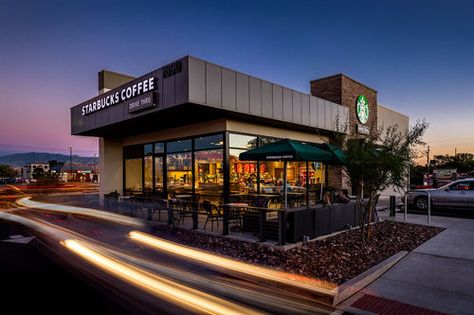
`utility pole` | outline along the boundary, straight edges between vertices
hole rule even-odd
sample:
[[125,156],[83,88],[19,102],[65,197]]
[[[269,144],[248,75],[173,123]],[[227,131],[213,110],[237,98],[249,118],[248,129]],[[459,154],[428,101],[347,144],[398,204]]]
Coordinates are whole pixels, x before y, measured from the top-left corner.
[[455,158],[457,154],[457,149],[455,146],[454,150],[455,148],[454,152]]
[[71,182],[72,180],[72,172],[73,174],[72,169],[72,147],[69,147],[70,153],[70,170]]
[[429,178],[429,172],[430,156],[430,147],[428,144],[427,149],[427,174]]

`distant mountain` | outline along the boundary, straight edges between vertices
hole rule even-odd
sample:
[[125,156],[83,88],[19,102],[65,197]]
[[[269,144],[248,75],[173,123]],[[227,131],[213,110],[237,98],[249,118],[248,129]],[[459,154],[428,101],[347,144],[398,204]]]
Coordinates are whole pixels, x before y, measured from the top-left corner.
[[[55,160],[59,162],[64,162],[66,167],[69,163],[69,155],[60,154],[58,153],[36,152],[29,152],[27,153],[18,153],[0,156],[0,164],[6,164],[10,165],[14,167],[21,167],[27,164],[34,163],[47,163],[51,160]],[[73,165],[94,165],[94,157],[86,157],[75,155],[73,155],[72,158]],[[98,165],[98,159],[96,156],[95,161],[96,165]]]

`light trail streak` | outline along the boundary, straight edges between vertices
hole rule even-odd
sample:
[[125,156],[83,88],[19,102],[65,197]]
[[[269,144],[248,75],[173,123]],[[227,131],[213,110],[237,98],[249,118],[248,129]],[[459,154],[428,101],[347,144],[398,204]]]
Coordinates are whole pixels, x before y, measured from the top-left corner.
[[102,254],[88,246],[84,243],[73,239],[68,239],[60,243],[67,248],[99,268],[150,293],[170,301],[177,305],[187,308],[195,312],[211,314],[259,314],[252,310],[196,290],[170,281],[143,270]]
[[130,231],[129,238],[138,242],[167,252],[176,255],[192,260],[198,261],[205,264],[227,270],[231,270],[243,274],[265,280],[270,280],[306,290],[322,292],[326,294],[331,294],[330,289],[334,288],[335,286],[316,279],[306,277],[278,271],[241,262],[199,250],[193,249],[183,245],[178,244],[138,231]]
[[[106,253],[112,250],[99,244],[91,244],[91,240],[87,241],[81,240],[81,234],[43,221],[39,219],[31,219],[4,212],[0,212],[0,219],[6,220],[18,223],[35,230],[56,240],[63,246],[93,265],[106,272],[121,279],[126,282],[183,308],[188,309],[194,312],[212,314],[228,314],[232,315],[241,314],[263,314],[254,310],[225,300],[158,276],[150,272],[129,263],[123,262]],[[123,253],[117,252],[117,254],[124,255]]]
[[30,199],[32,197],[27,197],[21,199],[17,201],[17,204],[31,209],[37,209],[46,210],[54,212],[67,213],[92,217],[107,221],[128,225],[139,227],[143,227],[142,221],[137,219],[124,216],[113,213],[102,211],[95,209],[72,206],[57,204],[46,203],[34,201]]
[[[26,218],[13,214],[6,212],[0,212],[0,219],[18,223],[22,225],[32,229],[43,234],[48,235],[54,239],[59,240],[63,240],[71,236],[70,234],[49,224],[43,222],[39,220],[33,220]],[[16,208],[11,210],[17,210]]]
[[190,285],[196,288],[204,288],[218,294],[229,297],[234,300],[250,302],[260,306],[264,305],[269,308],[277,310],[281,313],[292,314],[329,314],[328,305],[324,306],[311,300],[307,300],[296,294],[292,294],[288,292],[276,292],[275,290],[267,288],[263,289],[258,285],[243,282],[230,278],[207,274],[202,275],[192,272],[180,270],[174,266],[170,266],[143,259],[110,249],[106,252],[123,261],[129,262],[146,269],[156,271],[166,278],[171,278],[183,283]]
[[21,191],[18,187],[17,187],[13,185],[8,184],[10,185],[6,185],[8,186],[15,190],[16,191],[22,192]]

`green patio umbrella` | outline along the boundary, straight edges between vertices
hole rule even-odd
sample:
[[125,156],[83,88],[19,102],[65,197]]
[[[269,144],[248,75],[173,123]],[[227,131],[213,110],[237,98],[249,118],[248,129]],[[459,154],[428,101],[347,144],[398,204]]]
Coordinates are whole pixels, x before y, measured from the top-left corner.
[[344,151],[338,146],[333,144],[323,143],[321,144],[314,144],[315,147],[331,152],[333,156],[331,160],[326,163],[330,164],[343,165],[346,163],[346,156]]
[[310,144],[294,140],[287,139],[283,139],[276,142],[272,143],[241,153],[239,157],[240,160],[257,161],[279,160],[284,161],[307,161],[330,162],[334,159],[334,154],[328,150],[322,149]]

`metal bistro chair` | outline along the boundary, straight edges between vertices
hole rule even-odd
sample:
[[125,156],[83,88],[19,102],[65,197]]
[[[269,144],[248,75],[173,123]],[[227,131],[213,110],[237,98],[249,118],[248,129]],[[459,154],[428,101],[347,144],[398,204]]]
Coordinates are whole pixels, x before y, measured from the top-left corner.
[[240,206],[236,206],[232,205],[234,206],[228,206],[229,210],[229,222],[233,222],[236,227],[240,230],[242,229],[243,223],[243,216],[247,209],[247,207]]
[[201,205],[205,212],[207,216],[207,217],[206,221],[203,227],[205,229],[207,225],[208,222],[211,221],[211,231],[213,231],[213,225],[215,221],[217,224],[217,228],[219,228],[219,219],[222,219],[223,217],[222,213],[220,208],[213,204],[209,201],[208,200],[204,200]]
[[193,213],[192,205],[192,201],[177,199],[175,203],[175,208],[177,212],[178,216],[178,224],[180,224],[184,223],[185,217],[192,217]]

